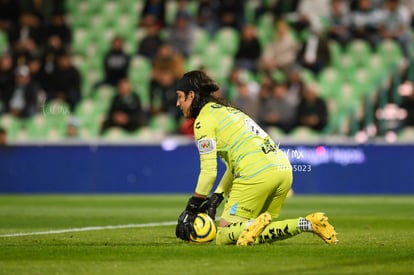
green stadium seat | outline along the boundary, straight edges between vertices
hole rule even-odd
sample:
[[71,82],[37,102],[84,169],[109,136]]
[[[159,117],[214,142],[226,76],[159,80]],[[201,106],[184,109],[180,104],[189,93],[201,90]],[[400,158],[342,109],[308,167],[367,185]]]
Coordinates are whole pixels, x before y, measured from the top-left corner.
[[0,115],[0,126],[4,128],[7,132],[7,136],[9,140],[14,140],[17,136],[21,127],[22,123],[22,120],[12,115],[8,114],[2,114],[4,115]]
[[[95,1],[77,1],[79,2],[75,5],[69,5],[69,7],[73,13],[74,13],[80,16],[78,17],[84,16],[88,16],[92,14],[93,10],[97,11],[96,8],[99,8],[92,4]],[[68,2],[76,2],[74,1],[65,1]]]
[[47,132],[49,128],[49,124],[48,123],[45,115],[43,114],[39,114],[28,120],[26,125],[25,128],[27,135],[30,139],[43,139],[47,137]]
[[398,140],[403,141],[412,142],[414,139],[414,127],[412,126],[408,127],[406,127],[402,129],[398,132]]
[[100,86],[95,92],[94,90],[94,104],[97,106],[95,107],[99,109],[103,106],[105,106],[104,110],[105,109],[106,110],[116,93],[116,89],[114,87],[107,85],[102,85],[104,86]]
[[178,5],[177,1],[172,0],[168,0],[167,2],[166,0],[166,24],[169,25],[173,24],[178,7]]
[[201,28],[196,28],[195,34],[193,47],[192,54],[202,54],[205,50],[206,46],[210,41],[209,35],[206,30],[205,30]]
[[97,108],[94,100],[90,99],[84,99],[80,102],[76,108],[75,112],[75,116],[81,120],[81,124],[84,125],[89,125],[97,123],[97,119],[98,115],[103,111],[99,109],[101,108]]
[[101,14],[106,17],[110,17],[114,16],[116,17],[120,11],[120,7],[119,2],[123,2],[121,1],[104,1],[106,2],[99,1],[100,5],[102,8]]
[[266,130],[270,137],[277,143],[280,138],[285,136],[286,135],[284,131],[281,129],[275,126],[269,126],[271,127],[267,127]]
[[206,47],[205,52],[201,54],[202,61],[202,65],[208,69],[215,68],[220,65],[219,64],[220,59],[223,55],[223,54],[220,48],[216,43],[212,42],[210,42]]
[[111,128],[110,128],[104,133],[103,138],[106,140],[115,141],[124,140],[129,137],[129,133],[122,129],[117,127],[113,127]]
[[385,78],[386,74],[390,73],[389,72],[389,69],[388,69],[384,59],[378,54],[374,53],[375,54],[372,54],[367,65],[368,65],[367,68],[369,70],[373,77],[380,78]]
[[341,75],[338,70],[334,67],[326,67],[320,74],[318,77],[318,83],[320,88],[320,92],[321,96],[325,98],[333,96],[335,92],[333,91],[338,90],[343,80],[341,77]]
[[152,66],[149,60],[144,57],[139,55],[135,55],[132,59],[128,73],[128,78],[129,78],[134,89],[138,94],[143,104],[144,108],[148,106],[149,102],[149,97],[148,92],[151,72]]
[[255,24],[255,16],[257,4],[255,1],[247,1],[245,4],[245,14],[246,22],[250,24]]
[[355,72],[354,78],[352,78],[353,86],[359,91],[362,96],[369,95],[373,94],[374,90],[375,92],[378,84],[375,78],[375,75],[370,70],[362,68],[358,68]]
[[118,6],[119,12],[126,13],[130,12],[129,11],[133,12],[134,15],[135,13],[135,17],[138,17],[139,10],[135,8],[134,2],[137,2],[141,4],[142,7],[142,1],[129,1],[125,0],[123,1],[118,1],[116,2]]
[[348,79],[353,78],[355,71],[357,67],[355,61],[349,54],[345,53],[339,57],[338,63],[334,65],[334,66],[336,70],[341,72],[341,75],[343,79]]
[[339,90],[334,96],[335,100],[338,101],[338,107],[339,111],[352,112],[356,111],[357,110],[362,106],[362,98],[361,91],[360,91],[357,86],[356,88],[354,83],[350,82],[346,82],[342,83]]
[[300,71],[300,75],[302,80],[306,83],[312,83],[317,81],[317,79],[314,73],[310,70],[305,68],[301,68]]
[[348,54],[354,61],[355,65],[359,67],[365,67],[369,62],[371,55],[372,54],[370,45],[366,41],[358,39],[354,40],[349,43],[346,49],[346,54]]
[[236,52],[238,48],[239,41],[240,39],[239,34],[235,29],[228,27],[221,27],[216,33],[213,39],[214,41],[218,46],[221,52],[224,54],[233,56]]
[[152,131],[150,127],[145,126],[138,129],[138,130],[131,134],[132,137],[136,136],[134,137],[141,139],[139,140],[144,140],[153,141],[154,139],[153,131]]
[[5,32],[0,30],[0,55],[8,50],[9,47],[7,35]]
[[319,138],[320,134],[316,131],[308,127],[302,126],[300,126],[295,128],[290,132],[289,136],[295,138],[303,140],[308,140],[315,139]]
[[74,31],[74,37],[72,47],[74,54],[83,55],[83,56],[87,56],[87,49],[90,43],[90,37],[88,32],[86,28],[80,27],[81,28],[76,28]]
[[159,114],[150,118],[149,125],[152,131],[158,131],[164,134],[171,133],[175,131],[177,127],[177,123],[173,117],[167,114]]
[[263,48],[267,44],[273,39],[275,34],[274,17],[269,13],[265,13],[259,17],[256,26],[258,34],[259,41],[261,42]]
[[340,63],[340,58],[342,55],[343,54],[341,46],[338,42],[331,40],[333,41],[329,41],[329,44],[328,44],[331,57],[331,66],[336,67],[338,67]]
[[130,66],[128,73],[128,76],[133,79],[142,80],[148,80],[151,74],[152,67],[151,63],[148,59],[143,56],[139,55],[134,55],[131,61]]
[[203,59],[202,55],[197,54],[193,53],[187,58],[186,63],[186,70],[188,71],[198,69],[203,66]]
[[79,131],[79,137],[83,139],[94,139],[98,137],[99,135],[100,125],[96,124],[95,124],[91,126],[80,126]]
[[226,79],[233,67],[234,62],[234,58],[232,56],[228,55],[222,55],[217,61],[217,63],[211,65],[210,69],[214,72],[214,77],[218,83],[223,83]]
[[[127,41],[131,40],[129,38],[130,36],[135,37],[135,33],[137,26],[137,21],[136,17],[132,17],[127,13],[120,13],[119,15],[119,19],[114,22],[113,27],[116,34],[121,36]],[[133,49],[137,48],[136,47],[136,44],[134,42]]]
[[384,64],[388,66],[388,68],[392,69],[392,67],[396,66],[400,66],[402,61],[403,61],[403,56],[402,51],[398,43],[393,40],[388,39],[383,41],[379,44],[377,48],[377,52],[380,57],[384,62]]
[[198,1],[186,1],[187,3],[186,10],[189,14],[191,17],[196,18],[197,16],[198,5],[199,5]]

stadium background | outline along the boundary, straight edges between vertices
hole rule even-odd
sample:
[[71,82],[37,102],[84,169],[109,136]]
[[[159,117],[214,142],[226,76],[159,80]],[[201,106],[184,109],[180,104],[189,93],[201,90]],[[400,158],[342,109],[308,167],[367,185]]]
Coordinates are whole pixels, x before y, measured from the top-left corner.
[[[82,76],[82,100],[73,114],[66,113],[67,107],[63,104],[54,107],[57,113],[42,112],[30,119],[22,120],[7,114],[0,114],[0,124],[7,130],[8,146],[0,148],[0,191],[4,193],[83,192],[133,192],[191,192],[197,175],[198,163],[197,153],[190,137],[171,133],[176,126],[173,119],[164,113],[150,118],[149,125],[131,134],[118,129],[111,129],[103,136],[98,136],[98,130],[114,93],[113,88],[104,85],[95,93],[91,92],[94,83],[103,77],[102,60],[113,34],[120,34],[125,37],[127,50],[133,55],[129,71],[129,77],[145,106],[149,104],[148,89],[151,65],[145,58],[134,54],[137,44],[144,34],[142,28],[137,27],[139,11],[145,1],[85,1],[67,0],[66,5],[68,20],[73,32],[73,59]],[[356,41],[345,50],[341,50],[338,44],[331,43],[332,63],[318,78],[305,70],[302,75],[306,81],[318,83],[321,95],[328,101],[330,117],[329,123],[322,133],[316,133],[303,127],[287,135],[275,127],[268,130],[301,171],[295,171],[295,193],[413,193],[412,175],[414,146],[414,127],[397,128],[401,123],[400,118],[392,113],[401,101],[400,89],[404,81],[412,81],[414,68],[412,57],[405,58],[396,44],[391,41],[383,41],[375,53],[369,51],[364,43]],[[188,70],[203,66],[222,84],[232,69],[234,49],[240,34],[227,28],[221,30],[211,39],[202,28],[197,30],[194,51],[187,59],[186,66]],[[260,39],[264,44],[270,41],[274,32],[273,17],[269,14],[264,14],[256,21]],[[79,138],[69,139],[65,136],[67,124],[74,114],[79,121]],[[177,1],[167,1],[167,22],[172,23],[177,7]],[[255,1],[246,1],[246,19],[252,18]],[[7,35],[0,33],[0,48],[3,52],[7,47]],[[188,13],[195,14],[197,1],[188,1]]]

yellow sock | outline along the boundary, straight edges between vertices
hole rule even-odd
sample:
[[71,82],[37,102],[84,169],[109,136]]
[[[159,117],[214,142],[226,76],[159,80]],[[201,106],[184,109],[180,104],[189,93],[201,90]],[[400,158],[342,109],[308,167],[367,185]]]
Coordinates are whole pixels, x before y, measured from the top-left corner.
[[[264,230],[261,235],[257,238],[256,243],[268,243],[289,238],[299,234],[303,232],[298,229],[299,218],[295,219],[291,219],[271,222]],[[246,225],[252,222],[253,220],[249,221],[233,223],[224,227],[219,227],[217,232],[216,239],[216,244],[221,245],[235,244],[237,241],[240,235],[246,227]]]
[[245,229],[246,225],[249,221],[244,221],[246,222],[241,222],[233,223],[227,226],[223,227],[218,227],[218,229],[216,237],[216,244],[221,245],[231,244],[235,244],[243,230]]
[[289,220],[275,221],[270,223],[264,230],[261,235],[257,238],[256,243],[259,243],[272,242],[289,238],[299,234],[301,232],[298,227],[298,225],[299,219],[287,219]]

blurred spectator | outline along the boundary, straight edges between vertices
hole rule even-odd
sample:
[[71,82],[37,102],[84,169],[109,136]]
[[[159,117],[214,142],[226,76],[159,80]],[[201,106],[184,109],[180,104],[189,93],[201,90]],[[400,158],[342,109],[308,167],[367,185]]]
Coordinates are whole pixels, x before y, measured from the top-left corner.
[[294,38],[286,21],[282,20],[278,20],[276,23],[276,31],[275,38],[269,43],[265,47],[260,59],[260,69],[266,71],[271,72],[277,69],[281,70],[286,74],[291,70],[295,62],[298,49],[298,45]]
[[303,94],[304,88],[305,88],[305,84],[302,78],[300,69],[298,68],[294,68],[287,77],[288,94],[287,96],[292,105],[296,107],[299,103]]
[[312,31],[304,42],[297,56],[299,65],[311,71],[317,76],[324,68],[330,64],[331,59],[330,55],[330,51],[328,41],[323,33],[321,32]]
[[5,129],[1,127],[0,128],[0,147],[3,146],[7,145],[7,133],[6,129]]
[[2,30],[6,32],[8,32],[12,29],[14,29],[17,25],[20,12],[20,2],[15,0],[1,0],[0,3],[0,30]]
[[106,118],[102,125],[101,130],[101,134],[104,134],[106,130],[112,127],[118,127],[126,130],[130,132],[137,130],[140,127],[144,125],[145,118],[140,99],[137,93],[133,91],[131,84],[128,79],[125,78],[120,80],[117,86],[117,93],[112,100],[111,106],[109,110]]
[[161,39],[160,34],[161,26],[157,23],[155,21],[150,24],[146,26],[146,33],[139,43],[137,54],[141,55],[147,58],[152,61],[157,52],[159,47],[163,44],[163,40]]
[[344,49],[350,40],[351,38],[351,34],[349,30],[350,22],[351,19],[350,16],[349,8],[343,0],[331,0],[330,7],[330,13],[328,19],[329,26],[327,30],[327,37],[338,42],[340,46]]
[[98,88],[101,86],[106,84],[111,86],[116,87],[118,82],[122,79],[127,77],[130,61],[130,55],[125,51],[124,46],[124,39],[119,36],[115,36],[111,42],[111,47],[105,55],[104,60],[104,79],[101,81],[95,84],[94,89]]
[[198,26],[207,31],[210,35],[212,37],[219,27],[217,14],[218,8],[218,1],[216,0],[199,0],[198,3],[197,13],[197,17],[196,21]]
[[[267,8],[271,10],[275,18],[285,18],[294,13],[297,11],[300,0],[291,0],[289,1],[278,1],[270,2],[266,4],[261,1],[262,6],[261,7],[262,10]],[[261,15],[264,12],[260,12]],[[307,24],[306,27],[308,27]],[[268,7],[265,6],[267,5]]]
[[41,59],[37,56],[33,56],[28,62],[27,66],[29,67],[31,78],[32,82],[40,89],[44,90],[43,86],[44,80],[42,72],[42,64]]
[[399,4],[399,0],[385,0],[383,8],[381,11],[381,18],[379,26],[380,34],[382,39],[392,39],[398,42],[405,56],[409,58],[410,36],[410,12],[406,7]]
[[178,108],[176,108],[176,96],[175,91],[176,81],[184,74],[185,66],[183,55],[174,51],[170,44],[167,43],[160,46],[159,50],[153,61],[152,74],[150,85],[149,97],[150,99],[150,114],[155,115],[159,113],[167,113],[173,116],[178,121],[181,116]]
[[259,114],[258,115],[260,124],[266,127],[273,126],[277,127],[281,129],[286,133],[289,133],[294,126],[296,119],[296,111],[293,105],[288,99],[287,95],[288,91],[286,83],[281,82],[275,84],[269,89],[261,90],[259,110]]
[[51,93],[52,77],[57,67],[57,61],[59,56],[65,53],[65,50],[61,42],[60,36],[53,35],[48,37],[47,43],[42,57],[42,65],[40,75],[41,80],[42,78],[42,87],[48,94]]
[[[381,8],[382,5],[384,0],[371,0],[371,4],[373,8],[377,9]],[[358,1],[360,0],[352,0],[348,1],[350,2],[349,6],[351,11],[354,11],[358,9]]]
[[411,28],[413,28],[414,30],[414,0],[401,0],[401,4],[409,10],[410,16]]
[[297,110],[297,117],[298,121],[297,126],[305,126],[317,131],[321,131],[325,127],[327,123],[328,117],[327,107],[325,101],[320,97],[318,95],[316,86],[312,84],[309,84],[305,87],[302,99],[299,104]]
[[20,0],[22,9],[37,14],[42,23],[43,24],[47,25],[50,21],[53,13],[58,12],[64,12],[66,7],[65,2],[67,1],[63,0],[58,0],[60,1],[52,0]]
[[259,86],[255,83],[250,83],[244,80],[242,80],[237,83],[236,90],[237,93],[234,101],[232,102],[234,106],[241,110],[247,114],[256,121],[258,112],[258,92]]
[[412,82],[410,82],[410,91],[409,95],[402,98],[402,103],[401,101],[400,107],[406,110],[407,114],[407,115],[404,122],[404,126],[414,126],[414,83]]
[[351,12],[351,30],[352,38],[357,39],[362,39],[367,41],[371,45],[372,50],[376,50],[377,45],[380,41],[379,30],[380,14],[379,10],[373,7],[371,0],[358,0],[356,10]]
[[179,125],[179,130],[181,134],[192,137],[194,136],[194,119],[184,119]]
[[219,5],[218,6],[218,12],[220,27],[231,27],[237,30],[241,31],[241,30],[245,23],[245,0],[218,0]]
[[46,30],[46,35],[47,39],[52,36],[57,36],[60,38],[61,42],[65,49],[65,50],[69,50],[72,40],[72,32],[70,26],[67,24],[64,13],[56,13],[52,15],[52,19],[50,23],[47,27]]
[[66,133],[66,137],[69,138],[74,138],[78,137],[79,133],[78,129],[79,127],[79,121],[74,117],[70,117],[68,123],[67,122]]
[[81,76],[79,71],[73,64],[71,55],[68,53],[64,53],[58,57],[57,67],[53,74],[51,78],[51,90],[48,95],[48,99],[57,99],[65,101],[69,106],[72,113],[81,99]]
[[310,29],[322,30],[321,19],[327,17],[329,13],[329,0],[291,0],[289,1],[276,1],[276,2],[271,9],[276,18],[285,18],[290,25],[297,34]]
[[174,51],[171,45],[167,43],[165,43],[160,46],[156,55],[153,60],[151,77],[152,81],[158,82],[162,77],[163,73],[171,73],[174,79],[178,79],[184,74],[185,68],[185,64],[183,56],[179,53]]
[[27,118],[33,116],[38,110],[38,101],[39,89],[32,83],[30,75],[30,71],[28,67],[24,65],[16,67],[15,78],[15,83],[12,89],[6,96],[6,102],[7,104],[6,109],[13,115],[17,117],[23,118]]
[[241,68],[251,71],[256,73],[258,69],[258,61],[261,55],[262,51],[261,45],[256,33],[256,28],[252,25],[245,25],[243,28],[241,37],[235,57],[235,66]]
[[165,22],[166,14],[166,0],[145,0],[145,3],[143,9],[142,8],[139,24],[139,26],[147,26],[153,23],[154,21],[162,27],[166,27],[166,20]]
[[167,39],[168,43],[172,46],[175,51],[181,53],[185,58],[189,57],[192,52],[193,47],[193,43],[195,35],[195,27],[192,22],[189,14],[185,11],[178,11],[175,17],[173,24],[167,30]]
[[15,76],[12,57],[7,53],[6,53],[0,56],[0,114],[1,114],[6,111],[6,106],[8,105],[7,100],[7,95],[11,93],[12,89],[13,89]]
[[41,23],[39,16],[29,11],[23,11],[19,17],[19,21],[18,25],[13,28],[9,31],[9,40],[13,47],[14,48],[18,48],[23,46],[19,44],[24,44],[28,40],[32,40],[36,46],[41,50],[45,40],[45,31]]
[[319,32],[323,30],[322,20],[327,18],[329,15],[329,0],[300,0],[297,8],[297,12],[298,20],[304,30],[311,29]]
[[36,43],[31,39],[26,39],[28,40],[20,41],[16,42],[13,46],[12,52],[13,54],[13,62],[16,66],[23,65],[27,65],[30,59],[39,54],[39,50],[37,47]]
[[232,102],[236,99],[237,93],[237,89],[238,83],[240,83],[245,76],[242,75],[246,73],[245,72],[244,70],[238,67],[233,67],[228,76],[225,82],[222,86],[222,90],[223,96],[228,102]]
[[178,121],[181,116],[179,111],[176,107],[176,99],[175,88],[177,80],[171,72],[167,71],[158,76],[158,81],[152,81],[150,85],[150,112],[152,115],[156,115],[160,113],[167,113],[173,117]]

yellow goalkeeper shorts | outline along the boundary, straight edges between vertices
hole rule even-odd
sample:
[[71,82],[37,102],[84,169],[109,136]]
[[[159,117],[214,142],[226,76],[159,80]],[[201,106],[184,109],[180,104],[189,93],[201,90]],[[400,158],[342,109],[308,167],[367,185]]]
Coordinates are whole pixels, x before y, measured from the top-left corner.
[[257,216],[266,211],[271,215],[273,219],[278,218],[282,206],[291,187],[293,178],[292,175],[292,168],[288,159],[286,158],[279,158],[277,166],[262,173],[247,181],[239,181],[239,179],[234,180],[229,196],[224,206],[224,209],[221,218],[229,222],[234,223],[256,218]]

